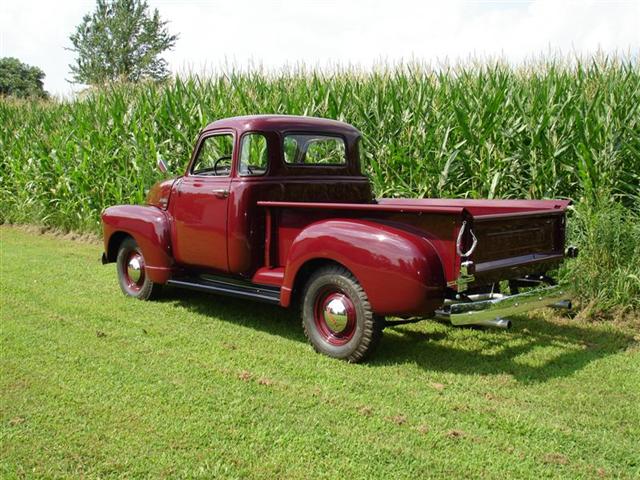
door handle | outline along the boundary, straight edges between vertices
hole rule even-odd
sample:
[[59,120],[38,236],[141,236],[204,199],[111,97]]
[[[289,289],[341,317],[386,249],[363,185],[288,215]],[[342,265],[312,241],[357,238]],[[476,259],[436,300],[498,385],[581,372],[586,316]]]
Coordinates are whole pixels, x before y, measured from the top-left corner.
[[229,195],[229,190],[223,189],[216,189],[212,190],[212,192],[215,196],[217,198],[223,199],[228,197]]

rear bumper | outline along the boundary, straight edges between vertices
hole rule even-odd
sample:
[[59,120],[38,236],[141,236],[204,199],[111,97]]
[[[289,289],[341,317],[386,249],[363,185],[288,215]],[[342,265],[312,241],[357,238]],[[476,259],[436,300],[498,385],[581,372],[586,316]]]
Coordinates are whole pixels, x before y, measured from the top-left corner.
[[480,325],[495,326],[496,319],[526,312],[540,307],[557,305],[563,307],[570,308],[570,302],[562,302],[568,298],[568,292],[560,286],[555,285],[536,288],[526,292],[514,295],[490,294],[470,295],[471,302],[445,304],[444,308],[437,312],[438,317],[446,318],[454,325]]

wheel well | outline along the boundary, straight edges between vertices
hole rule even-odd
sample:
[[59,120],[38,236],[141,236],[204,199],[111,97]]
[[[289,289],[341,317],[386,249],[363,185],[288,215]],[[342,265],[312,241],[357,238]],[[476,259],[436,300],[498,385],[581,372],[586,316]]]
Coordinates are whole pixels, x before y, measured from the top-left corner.
[[353,274],[350,269],[337,261],[325,258],[318,258],[309,260],[302,265],[298,270],[295,277],[292,290],[291,305],[299,301],[303,290],[307,282],[313,273],[319,269],[326,266],[335,265],[342,267],[349,271]]
[[119,248],[122,242],[128,237],[133,238],[130,234],[125,232],[119,231],[114,233],[110,236],[107,252],[107,260],[110,262],[115,262],[117,258]]

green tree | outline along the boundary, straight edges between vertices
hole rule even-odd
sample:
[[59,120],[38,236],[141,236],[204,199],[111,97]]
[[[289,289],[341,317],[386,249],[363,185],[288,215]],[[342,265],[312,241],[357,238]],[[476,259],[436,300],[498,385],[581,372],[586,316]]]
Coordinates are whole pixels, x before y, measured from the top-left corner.
[[43,82],[45,74],[42,70],[37,67],[28,65],[13,57],[5,57],[0,59],[0,96],[14,96],[24,98],[30,97],[47,98],[48,94],[43,87]]
[[69,49],[77,53],[76,63],[70,65],[73,82],[94,85],[100,85],[115,80],[137,81],[147,78],[159,80],[166,78],[169,74],[166,61],[159,55],[174,46],[177,39],[177,35],[171,35],[166,27],[167,22],[162,20],[157,9],[150,11],[145,0],[98,0],[96,10],[91,14],[85,15],[81,23],[70,37],[73,47]]

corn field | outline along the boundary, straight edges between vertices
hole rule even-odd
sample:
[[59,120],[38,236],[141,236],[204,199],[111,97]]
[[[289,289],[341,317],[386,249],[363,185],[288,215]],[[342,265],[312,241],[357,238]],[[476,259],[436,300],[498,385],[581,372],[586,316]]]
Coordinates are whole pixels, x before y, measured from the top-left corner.
[[212,78],[178,78],[168,84],[115,85],[86,93],[75,101],[29,102],[6,99],[0,102],[0,132],[2,216],[4,222],[32,222],[69,229],[97,231],[100,211],[110,204],[143,202],[147,189],[161,176],[154,165],[161,156],[176,174],[183,172],[199,130],[210,121],[229,116],[258,113],[283,113],[335,118],[353,124],[364,133],[363,159],[378,196],[526,198],[566,197],[587,203],[603,197],[618,197],[623,203],[632,204],[640,183],[640,69],[637,64],[615,60],[594,60],[569,66],[552,62],[516,68],[497,63],[472,65],[434,71],[420,65],[381,70],[370,74],[348,69],[329,74],[300,70],[275,75],[258,72],[233,73]]
[[298,114],[334,118],[351,123],[363,132],[363,162],[379,196],[526,198],[566,197],[576,201],[577,207],[571,237],[586,252],[560,273],[572,283],[579,298],[601,310],[640,308],[640,94],[640,68],[637,61],[599,58],[573,62],[547,61],[516,68],[499,63],[472,64],[435,70],[422,65],[407,65],[367,72],[345,69],[328,74],[302,68],[273,75],[258,71],[230,73],[213,77],[181,77],[167,83],[118,84],[85,92],[73,101],[23,101],[0,98],[0,223],[33,223],[68,230],[99,232],[99,214],[105,206],[123,203],[142,203],[149,187],[162,176],[154,164],[162,157],[176,175],[185,169],[198,131],[210,121],[229,116],[260,113]]

